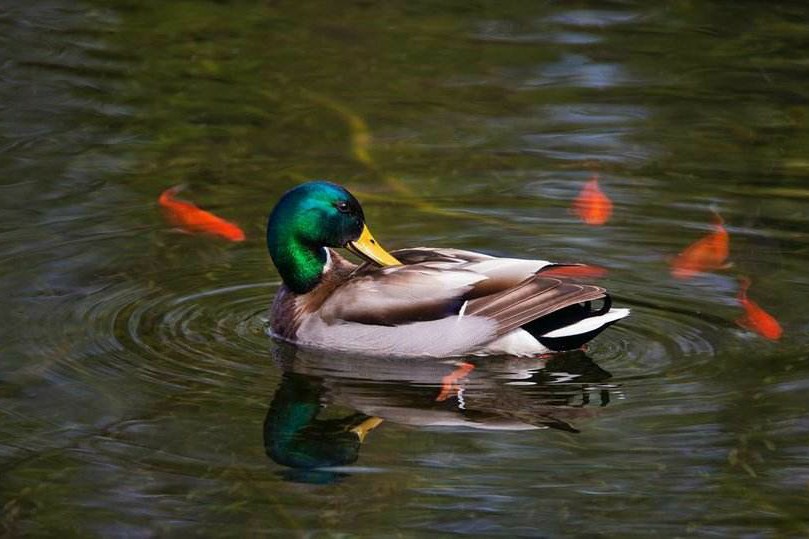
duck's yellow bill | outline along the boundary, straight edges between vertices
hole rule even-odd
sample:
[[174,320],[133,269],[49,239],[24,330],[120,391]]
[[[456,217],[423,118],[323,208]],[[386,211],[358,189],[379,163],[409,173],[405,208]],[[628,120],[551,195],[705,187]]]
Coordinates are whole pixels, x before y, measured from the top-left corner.
[[364,226],[361,235],[356,241],[349,242],[346,246],[348,250],[366,260],[381,266],[385,266],[402,265],[399,261],[380,246],[373,237],[366,224]]
[[354,433],[358,436],[360,442],[362,443],[369,432],[374,429],[382,423],[384,419],[377,417],[370,417],[362,422],[362,423],[349,430]]

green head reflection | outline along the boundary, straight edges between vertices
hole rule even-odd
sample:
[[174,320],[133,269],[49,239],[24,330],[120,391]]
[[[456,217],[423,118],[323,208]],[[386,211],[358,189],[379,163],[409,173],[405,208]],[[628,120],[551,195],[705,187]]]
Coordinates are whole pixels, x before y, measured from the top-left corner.
[[271,404],[264,425],[265,452],[276,462],[289,467],[306,469],[342,466],[354,463],[357,459],[360,446],[369,426],[377,419],[358,412],[341,418],[317,419],[322,410],[321,399],[323,388],[319,381],[301,374],[286,372]]

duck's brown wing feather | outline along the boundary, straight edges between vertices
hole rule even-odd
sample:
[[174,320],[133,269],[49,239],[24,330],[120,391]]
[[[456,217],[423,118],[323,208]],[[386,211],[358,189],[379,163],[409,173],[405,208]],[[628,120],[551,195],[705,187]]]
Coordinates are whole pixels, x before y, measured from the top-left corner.
[[494,320],[497,324],[497,335],[504,335],[531,321],[574,304],[600,299],[606,297],[606,290],[598,286],[568,282],[558,279],[537,275],[524,281],[517,286],[497,293],[470,300],[464,313],[470,315],[483,316]]
[[333,323],[340,320],[372,325],[393,326],[421,321],[436,320],[457,314],[467,295],[477,283],[484,281],[487,277],[469,271],[438,269],[417,265],[389,267],[366,271],[355,276],[333,291],[319,309],[320,315],[327,323]]

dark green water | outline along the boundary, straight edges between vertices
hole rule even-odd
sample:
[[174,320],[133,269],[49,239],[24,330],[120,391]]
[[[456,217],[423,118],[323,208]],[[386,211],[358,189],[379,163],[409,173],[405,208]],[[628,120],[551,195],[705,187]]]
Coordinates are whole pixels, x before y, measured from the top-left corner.
[[[7,0],[0,9],[0,340],[0,534],[56,535],[357,536],[483,535],[564,537],[693,536],[799,537],[809,535],[809,361],[806,298],[809,294],[809,74],[809,8],[802,2],[372,2],[126,1]],[[331,357],[281,348],[264,334],[266,310],[279,283],[263,243],[265,214],[282,192],[309,178],[329,178],[347,185],[363,201],[373,233],[388,248],[422,245],[459,247],[499,254],[598,264],[611,270],[603,282],[633,314],[593,342],[588,352],[543,361],[480,361],[458,397],[437,401],[441,380],[454,365]],[[155,201],[164,188],[185,182],[185,197],[243,226],[249,239],[243,244],[173,232],[162,219]],[[667,261],[710,230],[711,207],[721,211],[731,238],[731,268],[685,281],[671,278]],[[736,327],[738,276],[752,277],[751,297],[781,321],[785,336],[775,343]],[[567,209],[594,170],[616,206],[605,227],[585,227]],[[360,445],[349,429],[370,417],[386,419]],[[269,459],[293,464],[313,457],[336,466],[303,471]],[[298,421],[298,437],[278,437]]]

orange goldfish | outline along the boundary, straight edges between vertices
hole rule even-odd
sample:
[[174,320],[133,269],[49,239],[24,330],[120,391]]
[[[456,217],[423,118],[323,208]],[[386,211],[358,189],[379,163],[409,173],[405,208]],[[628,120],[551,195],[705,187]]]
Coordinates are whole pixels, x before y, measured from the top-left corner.
[[740,277],[740,289],[738,295],[739,302],[744,310],[744,315],[736,320],[736,324],[743,328],[753,331],[770,340],[778,340],[782,335],[783,331],[781,326],[775,318],[765,311],[756,303],[747,297],[747,291],[751,283],[750,279],[746,277]]
[[727,267],[726,260],[729,254],[729,235],[724,226],[724,221],[718,213],[714,211],[714,231],[691,244],[671,261],[671,274],[676,278],[685,279],[692,278],[698,273],[710,270],[722,269]]
[[189,233],[203,233],[222,237],[228,240],[236,242],[245,240],[245,234],[238,226],[196,206],[190,202],[175,199],[174,196],[181,190],[181,186],[175,186],[164,191],[159,197],[158,202],[163,209],[167,220],[173,225]]
[[597,226],[605,224],[610,217],[612,212],[612,202],[609,198],[600,188],[598,184],[598,178],[595,174],[585,185],[573,203],[572,210],[585,224]]

